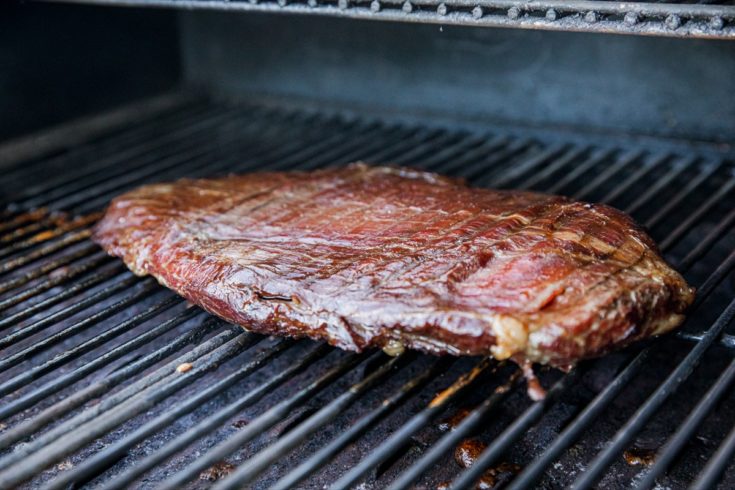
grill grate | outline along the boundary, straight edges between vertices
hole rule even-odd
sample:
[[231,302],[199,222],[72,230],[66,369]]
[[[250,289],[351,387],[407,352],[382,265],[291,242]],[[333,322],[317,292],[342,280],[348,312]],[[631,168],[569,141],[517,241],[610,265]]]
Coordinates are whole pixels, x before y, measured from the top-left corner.
[[[238,103],[191,100],[82,143],[10,163],[0,184],[2,195],[9,197],[0,228],[0,397],[0,488],[24,484],[56,489],[87,484],[103,488],[156,487],[277,488],[313,487],[406,489],[417,485],[435,489],[445,480],[457,488],[470,488],[479,478],[519,489],[534,485],[615,488],[696,485],[705,489],[722,478],[726,489],[735,484],[733,469],[727,470],[735,449],[735,430],[725,436],[722,428],[735,426],[734,400],[728,393],[735,375],[731,329],[735,312],[735,213],[733,205],[734,170],[729,156],[706,146],[651,141],[623,142],[491,128],[471,130]],[[437,358],[409,352],[392,359],[380,352],[346,353],[311,341],[265,338],[214,319],[146,278],[137,278],[89,241],[90,227],[110,197],[145,182],[258,169],[313,168],[359,160],[415,166],[464,177],[476,185],[544,190],[612,204],[631,213],[651,230],[666,255],[699,289],[697,304],[682,332],[577,367],[567,374],[542,369],[541,381],[550,388],[546,400],[531,403],[515,366],[476,358]],[[452,461],[456,447],[472,437],[484,449],[468,470]],[[650,467],[628,465],[623,452],[657,452]],[[509,463],[520,465],[519,475],[512,478]]]

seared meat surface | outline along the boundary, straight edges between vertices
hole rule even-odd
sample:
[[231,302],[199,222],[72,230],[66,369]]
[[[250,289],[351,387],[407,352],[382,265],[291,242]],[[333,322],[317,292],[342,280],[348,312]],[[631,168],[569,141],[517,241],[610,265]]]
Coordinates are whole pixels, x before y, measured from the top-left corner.
[[438,175],[410,170],[354,164],[344,168],[307,172],[259,173],[208,180],[189,180],[145,186],[116,198],[97,227],[94,239],[111,254],[122,258],[136,274],[148,274],[207,311],[250,330],[270,334],[318,338],[345,349],[358,351],[370,346],[408,347],[434,353],[484,355],[563,366],[678,326],[695,294],[682,277],[661,259],[653,242],[628,216],[612,208],[538,193],[476,189]]

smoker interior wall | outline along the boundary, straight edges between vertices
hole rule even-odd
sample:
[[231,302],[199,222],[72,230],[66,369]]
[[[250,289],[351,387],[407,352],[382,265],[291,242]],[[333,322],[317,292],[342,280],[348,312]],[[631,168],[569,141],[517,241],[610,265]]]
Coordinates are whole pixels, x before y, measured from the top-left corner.
[[190,12],[180,15],[185,75],[189,80],[227,92],[284,95],[410,111],[423,110],[445,112],[457,117],[478,116],[531,124],[564,125],[649,134],[685,136],[699,139],[732,141],[735,134],[735,43],[728,42],[502,29],[448,27],[278,15]]
[[174,86],[179,80],[179,53],[175,12],[167,11],[119,9],[68,5],[34,4],[15,4],[11,2],[0,2],[0,123],[0,140],[59,123],[71,118],[99,111],[144,96],[161,92]]

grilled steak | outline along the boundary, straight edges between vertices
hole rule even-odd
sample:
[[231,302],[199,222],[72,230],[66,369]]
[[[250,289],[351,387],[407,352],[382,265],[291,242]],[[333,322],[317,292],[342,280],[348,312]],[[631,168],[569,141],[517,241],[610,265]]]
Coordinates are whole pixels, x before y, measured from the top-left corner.
[[140,275],[148,274],[207,311],[250,330],[270,334],[318,338],[345,349],[358,351],[367,347],[412,348],[433,353],[484,355],[563,366],[648,336],[663,333],[679,325],[694,293],[682,278],[661,259],[653,242],[628,216],[612,208],[539,193],[474,189],[438,175],[410,170],[354,164],[344,168],[311,172],[260,173],[209,180],[189,180],[145,186],[116,198],[97,227],[94,240]]

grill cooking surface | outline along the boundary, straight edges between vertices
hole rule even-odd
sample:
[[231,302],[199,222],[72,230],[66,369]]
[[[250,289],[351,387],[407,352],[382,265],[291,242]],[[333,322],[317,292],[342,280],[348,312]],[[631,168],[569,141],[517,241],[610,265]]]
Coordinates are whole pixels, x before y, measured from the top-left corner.
[[[445,481],[464,489],[480,478],[487,484],[551,488],[574,484],[578,488],[683,487],[696,480],[702,489],[723,477],[722,489],[735,486],[735,473],[727,467],[735,448],[735,401],[728,391],[734,376],[732,321],[735,311],[735,249],[734,172],[728,156],[708,146],[640,139],[627,141],[540,132],[458,129],[224,102],[191,101],[78,144],[12,163],[0,183],[0,195],[9,197],[0,228],[0,397],[0,486],[101,487],[319,488],[331,484],[333,488],[439,488]],[[549,391],[544,402],[531,402],[515,366],[478,358],[439,358],[408,352],[392,359],[381,352],[347,353],[310,341],[260,337],[212,318],[146,278],[137,278],[89,241],[90,227],[110,198],[141,183],[263,169],[309,169],[361,160],[419,167],[468,179],[473,185],[546,191],[613,205],[627,211],[648,228],[670,261],[700,290],[691,317],[679,333],[581,365],[568,373],[541,369],[540,381]]]

